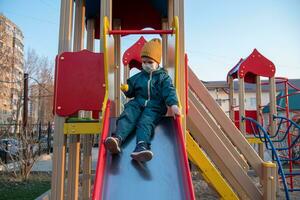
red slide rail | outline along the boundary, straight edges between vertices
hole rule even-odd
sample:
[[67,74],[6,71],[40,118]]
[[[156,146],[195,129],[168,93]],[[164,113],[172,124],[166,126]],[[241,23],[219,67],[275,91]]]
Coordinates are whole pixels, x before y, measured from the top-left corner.
[[187,183],[186,188],[187,195],[186,193],[186,199],[195,200],[195,198],[193,186],[191,175],[188,162],[188,159],[185,142],[184,135],[182,128],[181,122],[181,118],[182,117],[178,116],[176,118],[176,127],[178,131],[179,145],[181,152],[181,157],[183,160],[184,165],[182,169],[183,170],[183,174],[185,179],[184,182]]
[[106,156],[107,152],[103,144],[105,139],[108,135],[109,134],[110,112],[111,101],[108,100],[107,103],[105,110],[103,121],[103,126],[101,139],[99,141],[99,151],[97,165],[95,178],[93,192],[92,199],[94,200],[98,200],[102,199],[101,194],[102,196],[103,183],[104,179],[104,175],[106,163]]

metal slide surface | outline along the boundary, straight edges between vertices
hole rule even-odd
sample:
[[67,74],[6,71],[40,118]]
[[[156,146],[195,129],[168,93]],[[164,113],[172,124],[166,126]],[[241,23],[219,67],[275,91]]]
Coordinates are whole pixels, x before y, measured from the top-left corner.
[[[180,145],[177,128],[174,119],[169,117],[164,117],[155,129],[155,133],[152,142],[152,149],[154,156],[152,160],[146,163],[138,163],[132,160],[130,156],[131,152],[134,150],[136,142],[134,135],[130,136],[127,141],[122,147],[122,153],[119,155],[112,156],[107,152],[106,161],[101,199],[110,200],[129,200],[139,199],[148,200],[168,200],[166,199],[175,200],[192,199],[194,195],[190,195],[190,190],[188,187],[187,179],[184,174],[184,161]],[[110,121],[110,133],[115,130],[116,120],[117,119],[113,118]]]

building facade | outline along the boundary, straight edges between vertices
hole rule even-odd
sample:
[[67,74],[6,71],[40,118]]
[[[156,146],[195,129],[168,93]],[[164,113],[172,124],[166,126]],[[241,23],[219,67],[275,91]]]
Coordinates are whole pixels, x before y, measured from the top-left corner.
[[[215,100],[216,100],[226,114],[229,116],[229,87],[226,81],[210,81],[208,82],[203,82],[206,87]],[[251,111],[252,110],[256,110],[256,91],[255,84],[245,83],[245,110]],[[300,92],[299,94],[289,97],[289,101],[294,100],[290,104],[290,115],[292,116],[294,112],[300,112],[299,108],[300,101],[297,100],[300,99]],[[269,87],[266,80],[261,82],[265,84],[262,87],[262,97],[261,101],[263,107],[269,105]],[[238,106],[239,99],[238,88],[238,82],[234,80],[234,106]],[[284,84],[276,84],[276,90],[278,95],[277,99],[278,101],[279,96],[284,96],[283,92],[284,90]],[[300,89],[300,79],[290,79],[289,82],[296,87]],[[268,113],[263,110],[265,121],[268,121]],[[278,114],[283,116],[283,112],[278,108]],[[234,109],[238,111],[238,107]],[[288,92],[291,93],[293,92]]]
[[4,124],[15,123],[17,118],[17,113],[22,114],[16,110],[20,110],[21,101],[23,80],[24,62],[24,46],[23,41],[24,37],[22,32],[19,27],[7,18],[4,15],[0,14],[0,73],[0,124]]

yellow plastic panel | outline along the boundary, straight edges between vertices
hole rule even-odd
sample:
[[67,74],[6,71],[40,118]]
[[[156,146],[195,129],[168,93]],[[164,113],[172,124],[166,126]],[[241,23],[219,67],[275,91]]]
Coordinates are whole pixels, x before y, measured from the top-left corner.
[[100,123],[98,122],[88,123],[84,123],[80,122],[82,123],[64,123],[64,134],[99,134],[101,129],[100,127]]

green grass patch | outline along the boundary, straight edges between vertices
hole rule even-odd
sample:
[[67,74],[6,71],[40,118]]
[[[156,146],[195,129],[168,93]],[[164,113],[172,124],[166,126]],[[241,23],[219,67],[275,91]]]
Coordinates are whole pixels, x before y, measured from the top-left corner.
[[7,176],[3,175],[0,176],[0,200],[14,200],[18,199],[27,200],[32,200],[36,198],[51,188],[51,175],[47,173],[33,173],[29,176],[29,180],[23,182],[18,180],[12,179]]

